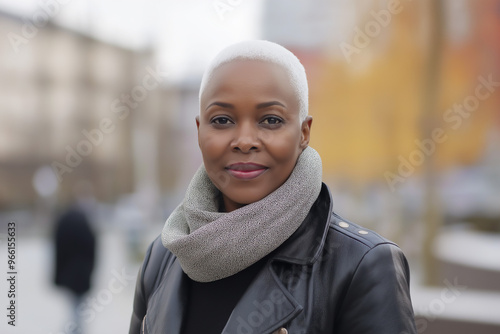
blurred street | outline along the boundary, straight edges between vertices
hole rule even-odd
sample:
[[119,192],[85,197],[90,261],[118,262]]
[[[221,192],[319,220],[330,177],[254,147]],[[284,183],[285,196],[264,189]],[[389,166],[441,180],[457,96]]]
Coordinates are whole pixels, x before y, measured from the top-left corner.
[[[0,316],[0,333],[69,334],[73,325],[73,297],[86,290],[67,292],[54,286],[54,235],[60,214],[78,205],[95,233],[97,248],[92,240],[86,267],[79,256],[67,261],[65,280],[76,282],[84,276],[86,285],[96,257],[91,288],[78,308],[86,334],[127,333],[131,314],[135,279],[148,244],[161,232],[163,222],[181,202],[191,178],[202,162],[195,119],[199,112],[199,91],[202,75],[211,58],[227,45],[246,40],[263,39],[283,45],[297,56],[307,72],[309,91],[309,111],[313,119],[310,145],[322,155],[323,182],[331,188],[334,211],[398,244],[409,260],[412,295],[419,333],[487,334],[500,332],[500,0],[427,0],[411,1],[321,0],[315,1],[259,0],[245,1],[103,0],[0,0],[0,225],[0,267],[7,276],[7,223],[17,222],[17,327],[8,326],[4,311]],[[73,243],[83,239],[70,220],[68,250],[83,250]],[[0,279],[0,306],[4,310],[7,305],[8,280]]]
[[[419,328],[439,328],[443,326],[447,329],[456,327],[455,333],[468,333],[467,328],[474,324],[484,324],[481,334],[494,333],[500,328],[500,309],[497,304],[500,299],[500,289],[496,283],[500,274],[500,238],[461,230],[441,236],[436,247],[437,256],[444,261],[483,270],[493,276],[491,284],[496,284],[496,289],[489,291],[480,286],[474,286],[467,280],[467,269],[460,272],[447,272],[444,281],[443,288],[427,287],[422,284],[422,273],[417,266],[412,266],[412,298]],[[66,334],[71,323],[70,296],[53,285],[53,248],[52,241],[46,238],[32,235],[18,238],[19,281],[18,286],[18,314],[16,328],[9,327],[4,320],[0,325],[1,333]],[[85,333],[102,334],[127,332],[131,313],[136,277],[140,262],[131,261],[127,236],[118,229],[108,229],[99,235],[98,253],[99,255],[92,288],[84,300],[87,304],[86,310]],[[474,244],[476,251],[482,253],[489,252],[492,256],[471,263],[471,257],[462,246],[463,243]],[[144,252],[148,241],[152,241],[156,233],[153,228],[140,247]],[[5,244],[2,239],[0,255],[5,256]],[[477,281],[486,274],[476,274],[471,281]],[[7,285],[2,280],[1,291],[5,291]]]
[[[51,240],[34,236],[26,237],[20,236],[18,240],[18,261],[19,265],[18,276],[18,304],[17,323],[15,329],[7,325],[3,315],[0,327],[0,333],[7,333],[66,334],[71,323],[71,312],[69,295],[54,286],[52,277],[53,269],[53,248]],[[110,230],[99,236],[97,268],[94,274],[94,283],[90,291],[84,299],[93,302],[86,309],[86,317],[84,317],[85,333],[99,334],[118,333],[127,333],[132,309],[133,294],[139,263],[129,263],[127,257],[128,252],[125,237],[119,232]],[[5,304],[6,283],[2,280],[1,288],[2,294],[1,303]],[[0,255],[5,258],[5,244],[1,243]],[[112,289],[109,288],[112,280]]]

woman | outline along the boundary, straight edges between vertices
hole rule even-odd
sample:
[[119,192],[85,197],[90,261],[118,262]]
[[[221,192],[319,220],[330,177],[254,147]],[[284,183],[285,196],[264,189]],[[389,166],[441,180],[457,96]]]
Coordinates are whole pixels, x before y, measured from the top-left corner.
[[308,113],[308,94],[306,74],[298,59],[285,48],[267,41],[250,41],[232,45],[218,54],[204,74],[200,89],[200,113],[196,120],[199,144],[204,162],[191,181],[184,199],[167,220],[161,235],[150,246],[138,277],[130,333],[338,333],[416,333],[408,286],[409,270],[405,257],[395,244],[342,218],[332,211],[332,199],[327,186],[322,183],[321,159],[316,151],[308,146],[312,121]]

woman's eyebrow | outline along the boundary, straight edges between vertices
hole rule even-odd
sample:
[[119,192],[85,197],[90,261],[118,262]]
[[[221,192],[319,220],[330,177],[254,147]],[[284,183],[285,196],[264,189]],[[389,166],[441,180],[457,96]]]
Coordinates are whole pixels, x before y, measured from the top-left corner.
[[212,106],[221,106],[219,107],[234,109],[234,105],[230,104],[231,103],[218,102],[214,102],[210,104],[209,104],[205,110],[206,110]]
[[282,103],[278,101],[269,101],[271,102],[266,102],[258,104],[256,107],[257,109],[266,108],[270,106],[277,105],[281,106],[285,108],[287,107]]
[[[283,107],[286,108],[286,106],[282,103],[278,101],[268,101],[270,102],[266,102],[260,103],[256,105],[256,109],[261,109],[269,107],[274,105],[278,105]],[[223,107],[223,108],[234,109],[234,105],[229,103],[221,102],[217,102],[217,101],[208,105],[206,109],[204,110],[206,110],[212,106],[218,106]]]

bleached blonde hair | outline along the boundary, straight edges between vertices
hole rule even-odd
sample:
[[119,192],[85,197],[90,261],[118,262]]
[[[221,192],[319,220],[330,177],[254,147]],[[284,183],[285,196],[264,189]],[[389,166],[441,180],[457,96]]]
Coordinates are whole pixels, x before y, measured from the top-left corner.
[[222,65],[235,60],[257,60],[276,64],[282,67],[286,72],[290,80],[290,84],[294,90],[299,102],[299,113],[300,121],[303,122],[308,114],[308,86],[306,73],[304,68],[299,59],[289,50],[278,44],[264,40],[252,40],[250,41],[245,41],[234,44],[227,47],[218,53],[212,60],[206,69],[202,78],[199,94],[200,101],[203,93],[215,70]]

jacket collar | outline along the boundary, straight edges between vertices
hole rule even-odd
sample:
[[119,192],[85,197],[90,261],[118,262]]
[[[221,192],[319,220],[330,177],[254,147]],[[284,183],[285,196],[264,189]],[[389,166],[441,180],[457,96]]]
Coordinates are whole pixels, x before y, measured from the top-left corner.
[[296,264],[307,265],[314,263],[319,257],[324,246],[332,212],[333,203],[330,191],[327,186],[323,183],[319,196],[312,206],[308,214],[300,226],[289,239],[282,244],[275,252],[273,259],[292,263]]

